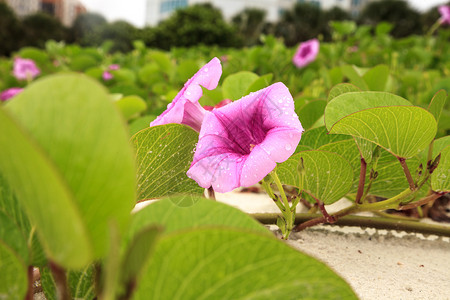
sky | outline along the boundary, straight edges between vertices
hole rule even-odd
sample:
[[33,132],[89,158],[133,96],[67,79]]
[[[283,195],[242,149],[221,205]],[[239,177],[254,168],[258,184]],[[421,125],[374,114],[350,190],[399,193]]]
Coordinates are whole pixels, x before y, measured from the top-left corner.
[[[96,12],[102,14],[108,21],[125,20],[138,27],[143,27],[145,24],[145,20],[146,0],[126,0],[128,1],[120,0],[80,0],[90,12]],[[446,3],[448,0],[407,0],[411,6],[421,11],[425,11],[433,6]]]

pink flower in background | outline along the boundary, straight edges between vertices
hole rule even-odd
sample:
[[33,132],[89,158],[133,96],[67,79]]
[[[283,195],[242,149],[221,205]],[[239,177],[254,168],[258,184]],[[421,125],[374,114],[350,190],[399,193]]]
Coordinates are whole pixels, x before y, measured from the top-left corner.
[[223,100],[214,106],[203,106],[204,109],[208,111],[212,111],[213,109],[222,107],[232,102],[233,101],[229,99],[225,99]]
[[34,78],[41,73],[40,72],[40,71],[33,60],[29,59],[16,58],[14,59],[13,74],[17,80],[30,80]]
[[104,81],[108,81],[114,78],[114,77],[110,72],[106,71],[104,71],[102,75],[102,77]]
[[10,88],[0,93],[0,99],[1,101],[5,101],[13,97],[23,91],[23,88],[22,88],[12,87],[14,88]]
[[120,69],[120,66],[117,64],[113,64],[109,66],[108,69],[111,70],[116,70]]
[[298,67],[299,68],[301,68],[307,65],[315,60],[317,55],[319,51],[319,42],[316,38],[311,40],[307,41],[300,44],[297,50],[292,59],[294,65]]
[[103,72],[102,77],[104,81],[108,81],[114,78],[114,75],[110,72],[108,71],[113,71],[121,69],[119,68],[121,67],[117,64],[113,64],[109,66],[107,70]]
[[214,58],[199,70],[192,78],[188,80],[172,102],[168,105],[166,110],[152,122],[151,121],[150,126],[162,125],[172,123],[184,124],[190,126],[196,131],[200,131],[201,125],[206,111],[198,102],[202,95],[202,86],[210,90],[216,88],[222,72],[220,61],[218,58]]
[[438,9],[441,15],[440,22],[441,24],[445,24],[450,25],[450,6],[446,5],[442,5],[444,6],[440,6]]
[[187,173],[188,177],[192,178],[203,188],[213,187],[216,192],[227,192],[241,186],[250,186],[257,183],[276,167],[276,163],[285,161],[293,154],[300,140],[303,129],[295,112],[293,99],[287,87],[281,83],[276,83],[266,88],[258,91],[222,107],[206,113],[200,132],[199,139],[191,166]]

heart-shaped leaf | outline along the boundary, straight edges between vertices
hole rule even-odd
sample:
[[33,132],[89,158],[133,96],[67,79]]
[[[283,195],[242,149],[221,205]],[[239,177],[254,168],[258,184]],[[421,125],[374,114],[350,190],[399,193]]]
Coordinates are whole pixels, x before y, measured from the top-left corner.
[[246,95],[246,91],[250,88],[250,86],[260,77],[254,73],[246,71],[243,71],[230,75],[223,80],[222,89],[223,95],[225,99],[236,100]]
[[133,216],[129,232],[127,236],[129,241],[141,228],[145,228],[151,225],[156,225],[163,226],[165,234],[175,231],[193,227],[208,226],[225,226],[257,231],[257,232],[271,234],[269,231],[251,217],[239,210],[222,203],[209,200],[202,197],[191,195],[181,195],[163,199],[151,204],[135,213]]
[[[122,230],[129,219],[129,213],[135,204],[135,168],[132,149],[122,117],[114,105],[104,87],[88,77],[77,74],[60,74],[47,77],[32,84],[12,101],[6,107],[42,148],[51,160],[63,182],[58,184],[73,195],[72,204],[60,207],[73,214],[80,214],[87,231],[79,230],[77,234],[67,234],[64,239],[68,247],[83,248],[84,244],[77,245],[74,235],[85,235],[93,245],[94,257],[99,258],[105,254],[108,246],[108,226],[111,221],[116,222]],[[48,211],[56,195],[42,199],[41,207],[34,207],[34,214],[39,214],[43,221],[50,224],[50,218],[64,218],[65,212],[55,211]],[[42,225],[62,228],[72,221],[70,217],[51,225]],[[49,236],[48,239],[57,240],[62,237]],[[51,180],[48,185],[54,185]],[[42,182],[40,168],[39,173]]]
[[302,126],[304,129],[308,129],[314,125],[318,120],[318,119],[322,117],[324,113],[324,110],[327,104],[327,100],[315,100],[309,102],[296,111],[297,115],[298,115],[301,122]]
[[367,85],[369,89],[369,90],[376,91],[384,91],[386,90],[386,86],[388,82],[389,76],[389,70],[388,66],[384,65],[377,65],[369,70],[362,76]]
[[437,192],[450,192],[450,146],[448,146],[440,152],[440,156],[441,155],[438,167],[433,172],[431,177],[431,181],[432,189]]
[[131,96],[126,96],[120,99],[116,102],[116,104],[122,113],[125,119],[130,119],[136,116],[147,108],[147,104],[145,102],[142,98],[138,96],[133,95]]
[[445,105],[447,98],[447,93],[445,90],[441,90],[436,93],[432,99],[428,108],[428,111],[433,114],[436,120],[438,123],[443,109]]
[[136,150],[136,157],[138,169],[138,200],[161,197],[167,195],[181,193],[202,194],[204,189],[198,186],[196,182],[187,177],[186,173],[190,166],[192,159],[195,145],[198,140],[198,133],[186,126],[178,124],[170,124],[158,126],[150,127],[137,133],[131,138]]
[[300,176],[297,170],[299,164],[302,158],[305,171],[304,185],[303,189],[326,204],[330,204],[335,202],[347,194],[352,186],[353,178],[353,169],[349,162],[341,156],[335,153],[318,150],[311,150],[298,153],[292,156],[286,161],[278,165],[277,169],[277,173],[282,183],[285,184],[300,187]]
[[351,92],[359,92],[361,91],[359,88],[352,84],[348,83],[342,83],[333,87],[330,91],[328,97],[328,102],[340,95]]
[[352,136],[346,135],[332,134],[328,134],[327,130],[326,130],[325,126],[323,126],[307,130],[303,133],[299,145],[310,147],[312,149],[317,149],[320,147],[329,143],[333,143],[338,141],[347,140],[353,140]]
[[434,137],[437,130],[436,122],[432,114],[425,110],[419,107],[409,106],[391,106],[387,107],[377,107],[357,112],[345,117],[334,124],[330,131],[332,133],[348,134],[368,140],[384,148],[389,152],[398,157],[409,158],[416,155],[427,147]]
[[370,108],[386,106],[403,106],[412,105],[410,102],[403,98],[390,93],[380,92],[351,92],[342,94],[334,98],[330,101],[325,109],[325,125],[329,131],[333,125],[341,119],[356,112]]
[[326,299],[335,294],[344,299],[356,299],[355,294],[346,282],[325,265],[305,254],[298,252],[273,237],[240,231],[236,229],[206,229],[194,229],[168,235],[160,240],[151,259],[146,267],[146,271],[134,295],[134,299],[171,299],[175,300],[240,299]]

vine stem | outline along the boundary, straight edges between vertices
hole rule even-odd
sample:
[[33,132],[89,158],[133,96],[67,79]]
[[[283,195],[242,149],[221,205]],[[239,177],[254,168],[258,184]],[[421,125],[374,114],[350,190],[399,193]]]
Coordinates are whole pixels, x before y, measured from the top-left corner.
[[33,271],[34,267],[32,266],[28,266],[27,272],[28,286],[27,292],[24,298],[26,300],[33,300],[34,290],[34,280]]
[[365,180],[367,169],[367,164],[364,158],[362,156],[361,158],[361,164],[359,181],[358,188],[355,200],[356,203],[359,204],[361,203],[361,199],[363,195],[364,190]]
[[414,191],[416,188],[416,186],[413,179],[411,174],[406,163],[406,162],[405,158],[399,157],[397,157],[402,167],[409,184],[410,188],[410,190]]
[[[396,218],[378,217],[373,217],[355,216],[344,216],[337,220],[333,225],[343,226],[364,227],[369,227],[377,229],[384,229],[418,233],[438,235],[439,236],[450,237],[450,226],[430,224],[416,221],[400,220]],[[273,213],[263,213],[261,214],[250,214],[250,216],[263,224],[276,224],[277,214]],[[320,218],[321,214],[314,214],[298,213],[295,217],[296,223],[304,223],[315,219]]]

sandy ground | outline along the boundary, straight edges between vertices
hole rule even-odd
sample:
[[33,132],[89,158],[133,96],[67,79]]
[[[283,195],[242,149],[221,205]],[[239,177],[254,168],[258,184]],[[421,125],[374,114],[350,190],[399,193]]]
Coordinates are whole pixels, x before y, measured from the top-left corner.
[[[332,226],[317,226],[298,233],[292,234],[291,239],[288,243],[295,248],[307,253],[326,263],[346,280],[361,299],[450,299],[450,239],[446,237],[426,236],[393,231]],[[216,194],[217,199],[247,212],[277,212],[277,207],[266,194],[237,193]],[[332,212],[347,204],[344,200],[328,209]],[[272,226],[271,230],[276,230],[276,226]]]

